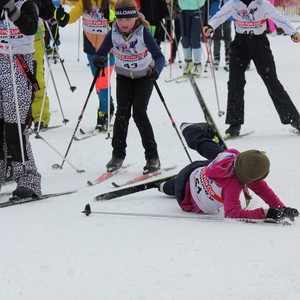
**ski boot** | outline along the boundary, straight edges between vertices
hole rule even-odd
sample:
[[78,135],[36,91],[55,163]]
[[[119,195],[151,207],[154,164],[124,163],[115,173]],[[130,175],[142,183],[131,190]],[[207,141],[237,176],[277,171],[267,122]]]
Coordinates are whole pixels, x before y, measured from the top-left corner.
[[202,68],[202,63],[200,62],[198,63],[194,63],[193,69],[192,71],[192,75],[196,77],[197,78],[199,78],[201,76]]
[[185,60],[186,65],[185,66],[183,74],[185,75],[189,73],[190,72],[191,72],[193,65],[193,61],[191,60]]
[[122,165],[124,160],[123,158],[118,158],[112,157],[110,161],[107,163],[106,168],[107,168],[107,172],[113,172],[121,168]]
[[230,125],[228,129],[225,132],[226,136],[231,137],[235,137],[239,136],[241,128],[241,125]]
[[146,174],[159,170],[161,166],[159,158],[151,158],[146,160],[146,164],[143,169],[143,174]]
[[95,126],[95,130],[99,132],[104,132],[108,130],[108,117],[107,113],[100,111],[98,111],[97,121],[97,125]]

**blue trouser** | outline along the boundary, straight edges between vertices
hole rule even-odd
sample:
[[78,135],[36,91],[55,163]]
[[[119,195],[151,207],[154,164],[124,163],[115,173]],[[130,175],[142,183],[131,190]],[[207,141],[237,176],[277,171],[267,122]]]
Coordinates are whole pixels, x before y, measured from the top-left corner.
[[[99,100],[99,108],[98,110],[103,112],[108,113],[108,105],[111,93],[108,95],[110,87],[110,78],[104,78],[107,82],[107,84],[102,84],[102,87],[100,88],[101,83],[100,85],[99,83],[99,88],[97,83],[96,82],[96,87]],[[87,56],[89,63],[93,76],[95,76],[97,69],[94,65],[92,60],[94,56],[94,54],[87,53]],[[112,67],[113,67],[115,62],[114,55],[110,54],[109,56],[109,60],[110,70],[112,70],[111,66]],[[102,80],[101,75],[102,77],[102,71],[101,71],[98,77],[100,81]],[[105,69],[109,68],[108,67],[108,60],[105,64]]]
[[182,37],[182,44],[183,48],[189,48],[196,49],[201,48],[201,44],[200,41],[202,24],[201,23],[201,19],[199,14],[199,10],[179,10],[179,14],[180,26]]

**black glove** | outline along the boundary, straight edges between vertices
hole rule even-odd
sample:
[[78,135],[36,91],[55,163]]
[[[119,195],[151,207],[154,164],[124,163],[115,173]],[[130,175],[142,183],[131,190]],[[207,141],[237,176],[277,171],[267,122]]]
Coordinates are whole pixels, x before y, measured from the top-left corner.
[[19,18],[21,13],[19,8],[17,8],[15,4],[15,0],[1,0],[0,4],[0,8],[1,14],[2,16],[3,10],[7,10],[8,14],[8,16],[12,22],[15,22]]
[[158,75],[156,71],[154,69],[150,68],[151,69],[148,69],[146,74],[149,79],[153,81],[157,80],[158,79]]
[[105,68],[105,64],[107,60],[105,56],[94,56],[93,61],[93,63],[96,68],[103,69]]
[[55,18],[58,22],[61,27],[62,27],[66,26],[70,18],[70,16],[69,14],[65,12],[64,8],[60,5],[59,7],[55,9],[54,16]]
[[288,207],[284,207],[286,208],[269,208],[266,218],[271,218],[275,220],[282,220],[286,218],[288,218],[292,221],[294,221],[294,218],[299,216],[299,213],[297,209]]
[[210,25],[206,24],[207,25],[203,25],[203,31],[205,35],[207,32],[209,32],[209,34],[213,33],[214,30],[213,29]]

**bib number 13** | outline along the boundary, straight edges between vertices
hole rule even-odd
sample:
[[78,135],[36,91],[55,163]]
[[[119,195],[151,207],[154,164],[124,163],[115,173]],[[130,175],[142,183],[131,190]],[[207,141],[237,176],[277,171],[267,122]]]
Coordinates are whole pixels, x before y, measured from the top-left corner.
[[138,64],[136,63],[129,63],[131,64],[127,63],[123,65],[125,66],[124,67],[129,69],[133,69],[137,68]]

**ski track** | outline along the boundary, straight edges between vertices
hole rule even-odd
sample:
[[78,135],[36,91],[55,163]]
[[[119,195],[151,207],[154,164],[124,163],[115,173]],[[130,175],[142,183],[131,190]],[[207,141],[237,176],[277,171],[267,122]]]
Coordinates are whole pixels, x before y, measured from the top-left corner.
[[[180,299],[241,300],[300,300],[299,261],[300,239],[299,220],[289,227],[219,222],[205,222],[194,220],[108,216],[92,214],[88,217],[81,213],[87,203],[96,211],[168,214],[173,215],[187,215],[177,205],[176,200],[151,190],[104,202],[91,202],[94,196],[113,189],[111,181],[122,182],[141,174],[145,161],[138,131],[131,119],[129,130],[126,163],[132,164],[129,168],[99,185],[87,187],[86,180],[93,180],[105,171],[105,166],[111,156],[111,141],[103,134],[84,141],[73,142],[67,158],[79,169],[85,169],[85,173],[79,174],[65,162],[62,170],[51,170],[52,163],[61,163],[62,159],[43,141],[30,137],[39,171],[43,175],[42,187],[45,194],[77,188],[76,194],[0,209],[0,268],[0,300],[30,300],[34,299],[53,300],[120,300],[176,300]],[[267,181],[287,205],[300,208],[297,190],[300,178],[298,173],[300,138],[288,132],[288,127],[281,124],[265,88],[252,64],[251,69],[246,75],[247,82],[245,96],[245,123],[243,130],[256,130],[254,135],[226,142],[228,146],[243,150],[257,148],[266,151],[271,161],[271,171]],[[81,49],[79,62],[77,62],[78,23],[60,29],[62,44],[59,49],[72,85],[78,86],[72,94],[60,64],[51,65],[66,118],[71,121],[66,125],[40,134],[64,156],[73,133],[92,80],[85,55]],[[155,90],[149,104],[149,114],[156,136],[162,166],[178,165],[177,171],[190,162],[157,94]],[[199,122],[205,119],[189,82],[180,84],[163,82],[170,75],[168,66],[163,72],[158,82],[166,102],[178,128],[182,122]],[[278,77],[296,105],[300,110],[299,65],[299,45],[291,42],[288,36],[269,37],[277,65]],[[213,80],[200,78],[196,82],[221,132],[227,128],[224,118],[218,118]],[[80,125],[83,129],[95,126],[98,99],[93,92]],[[222,61],[219,69],[216,73],[221,110],[226,108],[228,73],[222,70]],[[52,109],[51,125],[61,124],[62,118],[51,81],[48,90]],[[254,208],[264,204],[255,195],[250,207]],[[173,77],[183,72],[178,66],[172,65]],[[9,184],[2,187],[2,192],[12,191],[16,185]],[[192,160],[199,159],[199,155],[188,148]],[[115,100],[115,75],[112,81],[112,92]]]

